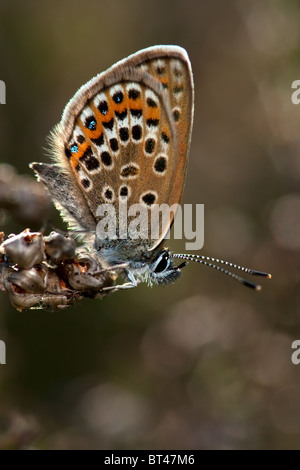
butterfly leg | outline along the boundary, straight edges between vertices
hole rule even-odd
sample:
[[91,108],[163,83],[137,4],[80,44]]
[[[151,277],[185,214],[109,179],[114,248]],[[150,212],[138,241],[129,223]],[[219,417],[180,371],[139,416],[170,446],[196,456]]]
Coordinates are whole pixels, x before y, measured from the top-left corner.
[[106,291],[113,290],[117,291],[122,289],[126,289],[136,287],[140,281],[136,280],[132,273],[129,271],[125,270],[125,274],[129,280],[131,282],[126,282],[126,283],[114,286],[106,287],[103,288],[102,291]]

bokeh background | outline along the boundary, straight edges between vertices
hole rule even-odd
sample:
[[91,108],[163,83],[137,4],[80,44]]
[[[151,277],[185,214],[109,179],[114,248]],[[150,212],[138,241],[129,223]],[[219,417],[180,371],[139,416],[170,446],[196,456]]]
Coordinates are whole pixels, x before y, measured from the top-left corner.
[[[300,78],[300,3],[294,0],[239,0],[108,1],[2,1],[0,5],[0,79],[6,82],[8,104],[0,106],[0,161],[13,165],[19,173],[31,175],[28,165],[31,161],[49,161],[44,149],[48,132],[59,120],[64,106],[79,86],[120,59],[142,48],[157,44],[177,44],[187,49],[192,63],[195,85],[195,118],[189,165],[183,203],[205,203],[205,247],[200,253],[226,259],[273,273],[273,280],[263,282],[263,291],[256,293],[203,266],[189,264],[179,282],[171,286],[148,288],[144,285],[98,300],[87,300],[60,312],[37,310],[19,312],[12,307],[4,294],[0,293],[0,338],[7,343],[7,365],[0,365],[0,448],[82,449],[180,449],[300,448],[300,367],[291,362],[291,343],[300,337],[299,283],[300,261],[300,107],[291,103],[292,82]],[[1,228],[6,234],[27,228],[1,210]],[[171,243],[172,250],[184,252],[184,240]],[[53,209],[53,219],[60,228],[65,227]]]

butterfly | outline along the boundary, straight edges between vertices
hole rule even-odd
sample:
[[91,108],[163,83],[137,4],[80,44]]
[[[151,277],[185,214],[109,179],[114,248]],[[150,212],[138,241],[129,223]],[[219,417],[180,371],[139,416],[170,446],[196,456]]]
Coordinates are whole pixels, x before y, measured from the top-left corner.
[[[180,203],[184,186],[192,131],[194,107],[194,90],[192,68],[187,52],[179,46],[155,46],[140,51],[120,61],[82,86],[66,106],[61,121],[51,134],[52,151],[55,164],[35,163],[30,165],[47,188],[64,218],[68,221],[70,227],[87,233],[86,243],[109,269],[121,269],[127,282],[119,285],[120,289],[136,286],[141,281],[158,284],[166,284],[177,280],[188,261],[196,261],[224,272],[247,286],[257,288],[258,286],[210,262],[225,264],[252,274],[269,275],[212,258],[189,254],[172,254],[164,245],[164,240],[174,221],[174,212],[167,220],[159,221],[159,236],[154,238],[151,233],[142,239],[132,235],[121,236],[120,204],[137,205],[149,214],[155,205],[166,204],[170,207]],[[114,209],[117,215],[116,236],[99,237],[97,229],[100,220],[99,207],[103,206]],[[176,257],[185,260],[175,267]],[[150,217],[146,223],[150,227]]]

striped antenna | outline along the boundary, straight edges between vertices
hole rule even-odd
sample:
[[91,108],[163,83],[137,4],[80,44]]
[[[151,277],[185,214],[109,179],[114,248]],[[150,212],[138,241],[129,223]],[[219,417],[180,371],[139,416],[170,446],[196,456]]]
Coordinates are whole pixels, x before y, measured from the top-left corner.
[[261,286],[259,284],[253,283],[237,275],[222,267],[216,264],[221,264],[243,272],[251,275],[265,277],[271,280],[271,274],[255,270],[248,268],[226,261],[215,258],[200,255],[184,254],[171,254],[171,258],[176,258],[183,259],[189,261],[194,261],[217,270],[229,276],[233,279],[242,284],[257,291],[261,290]]

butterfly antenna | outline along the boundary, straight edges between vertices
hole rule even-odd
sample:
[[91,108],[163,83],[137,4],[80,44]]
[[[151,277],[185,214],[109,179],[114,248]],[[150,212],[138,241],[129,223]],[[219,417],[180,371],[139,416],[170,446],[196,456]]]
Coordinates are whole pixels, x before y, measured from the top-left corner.
[[271,280],[271,274],[255,270],[248,268],[226,261],[210,257],[200,255],[184,254],[171,254],[172,258],[176,258],[197,262],[217,270],[229,276],[233,279],[242,284],[257,291],[261,290],[261,286],[259,284],[253,283],[241,277],[222,267],[215,264],[215,263],[224,265],[251,275],[265,277]]

